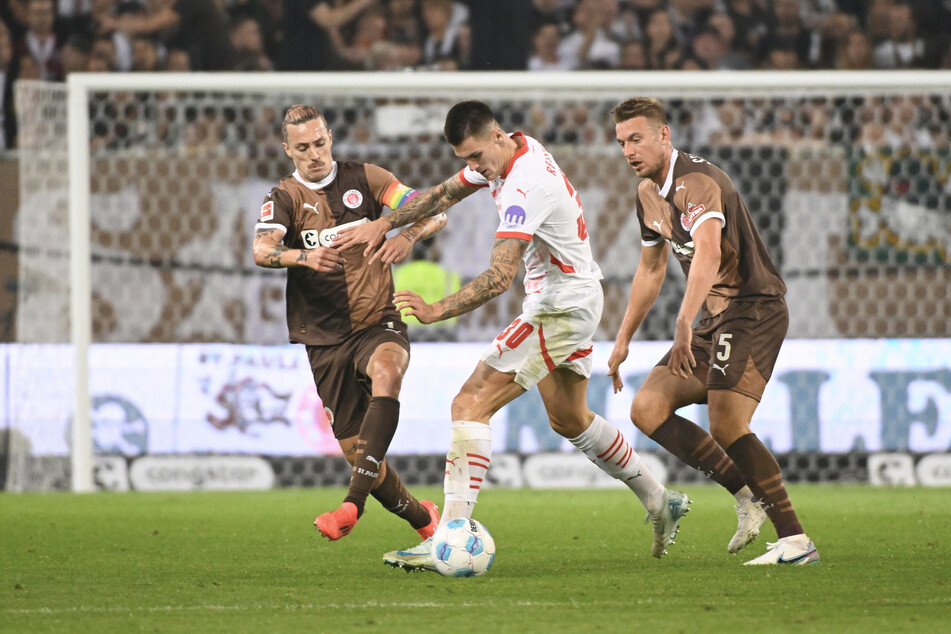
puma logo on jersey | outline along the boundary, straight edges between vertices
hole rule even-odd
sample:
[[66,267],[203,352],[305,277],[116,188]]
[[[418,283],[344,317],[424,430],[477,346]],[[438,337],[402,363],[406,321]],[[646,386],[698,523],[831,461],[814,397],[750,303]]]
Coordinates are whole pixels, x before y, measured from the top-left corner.
[[653,224],[656,228],[657,232],[660,232],[663,224],[663,220],[659,220],[661,221],[652,221],[652,226]]
[[715,363],[713,363],[711,368],[721,371],[724,377],[726,374],[726,369],[728,368],[729,364],[730,363],[728,363],[721,367]]
[[312,204],[308,203],[303,203],[302,206],[303,208],[308,209],[308,208],[313,210],[315,214],[319,214],[317,207],[319,203]]
[[527,199],[527,195],[528,191],[527,190],[523,190],[519,188],[516,188],[516,191],[524,196],[522,197]]
[[675,192],[678,191],[682,189],[686,189],[685,182],[686,181],[681,181],[681,184],[675,188]]

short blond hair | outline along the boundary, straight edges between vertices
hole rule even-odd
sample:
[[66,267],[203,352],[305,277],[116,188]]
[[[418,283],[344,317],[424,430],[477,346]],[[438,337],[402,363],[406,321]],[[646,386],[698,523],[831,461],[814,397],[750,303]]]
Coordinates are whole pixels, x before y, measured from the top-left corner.
[[655,130],[667,124],[666,114],[663,106],[659,99],[651,97],[634,97],[628,99],[612,109],[611,113],[615,123],[620,123],[636,117],[644,116]]
[[285,143],[287,142],[287,127],[290,125],[298,125],[312,120],[319,119],[326,121],[320,110],[312,106],[300,104],[295,104],[288,108],[285,114],[282,124],[282,136]]

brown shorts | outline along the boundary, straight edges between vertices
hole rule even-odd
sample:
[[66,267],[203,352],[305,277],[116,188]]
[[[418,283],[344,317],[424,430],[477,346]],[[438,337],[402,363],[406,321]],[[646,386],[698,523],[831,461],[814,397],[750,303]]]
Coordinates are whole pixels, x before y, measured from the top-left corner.
[[[784,299],[779,298],[774,300],[733,301],[723,313],[701,320],[694,329],[691,348],[697,364],[692,373],[706,385],[708,390],[728,390],[740,393],[759,401],[772,372],[788,327],[788,310]],[[669,351],[657,365],[666,367],[670,356]]]
[[391,322],[392,328],[382,325],[375,325],[350,334],[342,343],[331,346],[307,346],[306,348],[317,391],[328,413],[335,438],[342,439],[358,435],[371,395],[370,381],[366,374],[366,368],[370,357],[379,345],[385,342],[394,342],[409,352],[410,348],[406,324],[398,322]]

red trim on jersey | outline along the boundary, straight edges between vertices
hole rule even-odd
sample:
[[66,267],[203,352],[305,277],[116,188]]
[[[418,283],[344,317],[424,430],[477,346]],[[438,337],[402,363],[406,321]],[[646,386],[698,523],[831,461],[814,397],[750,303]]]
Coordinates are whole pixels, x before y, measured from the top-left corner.
[[496,239],[501,239],[512,238],[521,239],[527,241],[531,241],[532,235],[518,232],[506,231],[498,231],[495,236]]
[[543,327],[539,325],[538,333],[540,342],[540,349],[547,368],[550,372],[555,370],[556,366],[551,358],[546,346],[544,333],[543,332]]
[[565,361],[571,361],[589,356],[593,350],[593,346],[587,349],[583,350],[578,350],[571,354]]
[[517,159],[524,155],[528,152],[528,144],[522,132],[515,132],[509,137],[514,140],[519,147],[507,165],[500,178],[505,179],[512,170]]
[[480,184],[470,182],[465,176],[465,167],[459,173],[460,178],[464,184],[470,187],[488,187],[488,183],[484,183]]
[[559,260],[552,255],[550,255],[550,262],[558,267],[562,272],[567,273],[576,273],[575,269],[571,266],[564,263]]

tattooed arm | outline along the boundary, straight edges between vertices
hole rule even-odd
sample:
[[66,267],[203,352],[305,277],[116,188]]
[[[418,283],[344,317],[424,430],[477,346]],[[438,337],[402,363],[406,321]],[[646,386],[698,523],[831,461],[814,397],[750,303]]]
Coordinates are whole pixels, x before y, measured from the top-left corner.
[[422,323],[431,323],[452,318],[471,311],[506,291],[511,285],[516,274],[523,255],[529,244],[526,240],[512,238],[496,239],[491,256],[491,267],[466,284],[458,291],[432,304],[426,304],[419,295],[410,291],[401,291],[394,294],[398,308],[408,310],[405,314],[414,316]]
[[378,259],[386,265],[391,265],[403,261],[411,252],[414,244],[433,235],[445,227],[447,220],[445,211],[436,215],[417,222],[405,229],[396,236],[385,241],[381,247],[367,260],[367,264],[371,264]]
[[290,249],[283,245],[282,241],[284,233],[279,229],[272,226],[259,226],[255,231],[253,242],[253,254],[255,263],[259,266],[266,268],[305,267],[320,272],[330,272],[342,270],[345,260],[335,248],[319,247],[315,249]]
[[398,209],[374,221],[341,230],[334,241],[333,247],[343,250],[355,244],[368,244],[364,254],[367,257],[382,241],[385,234],[392,229],[420,221],[438,214],[475,192],[479,188],[466,185],[458,173],[439,185],[417,196]]

